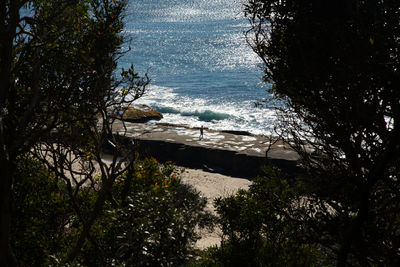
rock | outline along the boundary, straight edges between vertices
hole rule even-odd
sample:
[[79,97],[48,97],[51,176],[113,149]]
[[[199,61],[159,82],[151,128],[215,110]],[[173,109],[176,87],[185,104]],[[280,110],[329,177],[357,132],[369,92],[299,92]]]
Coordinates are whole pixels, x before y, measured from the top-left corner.
[[[129,129],[123,136],[123,140],[128,145],[134,142],[141,158],[148,158],[153,157],[161,162],[172,161],[179,166],[198,169],[203,169],[207,171],[216,172],[235,177],[241,177],[249,179],[256,177],[258,175],[263,175],[262,166],[271,164],[278,166],[281,170],[283,177],[294,177],[303,171],[297,164],[299,157],[297,153],[291,149],[289,145],[282,143],[281,141],[271,144],[268,137],[256,135],[246,136],[222,132],[209,129],[204,133],[204,138],[199,138],[199,130],[195,128],[157,123],[159,124],[146,125],[139,123],[127,123],[126,125]],[[123,125],[120,121],[116,121],[113,128],[115,133],[124,132]],[[113,146],[106,144],[104,148],[112,151]],[[265,153],[268,148],[268,161]]]
[[147,122],[151,120],[160,120],[164,117],[163,116],[159,111],[153,109],[146,105],[134,105],[136,106],[126,108],[126,109],[127,110],[123,111],[122,117],[121,119],[128,122],[139,123],[143,123]]
[[238,135],[248,136],[252,136],[252,134],[250,132],[246,131],[229,130],[228,130],[223,130],[220,132],[227,133]]
[[[155,140],[137,139],[138,149],[142,158],[148,158],[153,157],[161,162],[172,161],[179,166],[191,168],[202,169],[210,172],[215,172],[235,177],[240,177],[250,179],[264,174],[261,168],[267,164],[265,157],[250,155],[229,150],[225,150],[200,146],[188,145],[180,143],[163,140]],[[279,167],[283,173],[292,176],[300,171],[296,161],[292,160],[270,158],[269,162],[274,165]]]

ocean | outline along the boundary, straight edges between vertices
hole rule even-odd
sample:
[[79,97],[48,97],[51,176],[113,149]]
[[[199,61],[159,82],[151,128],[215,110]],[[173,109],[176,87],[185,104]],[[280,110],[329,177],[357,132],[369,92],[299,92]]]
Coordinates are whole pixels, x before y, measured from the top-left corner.
[[268,97],[267,89],[268,85],[261,82],[263,74],[260,68],[261,62],[246,42],[244,33],[249,27],[249,22],[243,17],[241,0],[130,0],[126,11],[124,35],[131,40],[124,48],[129,50],[118,62],[120,68],[127,68],[134,63],[135,71],[142,75],[146,72],[152,80],[146,94],[135,103],[148,105],[163,113],[164,117],[161,122],[187,125],[193,127],[203,126],[211,129],[245,131],[255,134],[270,134],[274,120],[274,110],[255,107],[255,103]]

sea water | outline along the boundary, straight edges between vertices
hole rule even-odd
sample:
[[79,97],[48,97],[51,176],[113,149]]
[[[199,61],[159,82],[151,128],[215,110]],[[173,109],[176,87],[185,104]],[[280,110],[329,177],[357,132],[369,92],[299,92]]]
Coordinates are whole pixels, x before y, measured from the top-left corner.
[[241,0],[129,0],[125,17],[125,28],[124,35],[130,40],[124,49],[131,48],[119,61],[119,68],[128,68],[132,63],[139,74],[147,73],[152,80],[146,94],[135,103],[146,104],[162,112],[164,116],[161,122],[198,127],[202,125],[208,129],[246,131],[256,134],[267,134],[271,132],[274,119],[273,109],[257,108],[254,104],[269,96],[266,90],[268,86],[262,82],[261,62],[247,43],[244,32],[251,27],[243,15]]

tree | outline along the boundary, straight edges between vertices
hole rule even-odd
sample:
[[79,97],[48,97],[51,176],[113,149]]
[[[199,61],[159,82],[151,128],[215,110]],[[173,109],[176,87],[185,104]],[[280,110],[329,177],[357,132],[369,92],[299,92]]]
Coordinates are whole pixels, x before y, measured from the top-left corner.
[[108,266],[113,264],[119,266],[183,266],[194,257],[194,244],[199,238],[197,228],[212,227],[214,218],[210,211],[206,210],[207,200],[201,196],[196,190],[189,185],[182,183],[175,167],[169,163],[161,165],[154,158],[146,159],[135,166],[134,172],[126,173],[118,178],[113,187],[115,203],[108,202],[106,211],[96,223],[93,228],[99,234],[93,234],[100,246],[95,245],[91,242],[86,242],[78,262],[85,266]]
[[[105,201],[103,211],[91,227],[89,236],[84,242],[77,257],[68,265],[97,266],[133,266],[173,266],[186,264],[194,255],[193,244],[198,239],[197,228],[212,225],[214,216],[206,208],[207,201],[192,187],[181,182],[177,169],[170,163],[162,165],[153,159],[135,162],[133,173],[126,172],[117,178],[112,187],[113,198]],[[100,175],[94,177],[97,186],[77,187],[78,195],[75,199],[75,203],[71,202],[66,184],[37,160],[30,157],[23,157],[18,163],[15,175],[16,181],[13,192],[12,229],[12,245],[19,263],[23,266],[63,266],[71,245],[82,232],[82,222],[80,217],[91,217],[99,195],[96,188],[101,187],[102,180]],[[79,215],[73,208],[79,202]]]
[[[9,245],[13,188],[17,163],[21,156],[28,153],[41,160],[60,178],[64,180],[68,187],[70,200],[75,211],[79,214],[81,208],[74,202],[79,188],[92,181],[92,175],[97,168],[101,170],[103,182],[98,194],[97,203],[88,219],[82,217],[83,230],[68,256],[69,261],[75,258],[97,216],[101,213],[106,198],[110,197],[110,189],[117,176],[132,166],[133,153],[124,153],[133,146],[125,148],[113,134],[113,122],[119,113],[115,111],[129,104],[142,95],[149,80],[140,78],[132,69],[121,71],[121,79],[116,75],[116,61],[121,53],[121,46],[124,40],[121,32],[123,27],[122,18],[125,1],[109,0],[76,0],[72,1],[58,0],[49,1],[33,0],[9,0],[0,2],[0,175],[0,265],[5,266],[15,266],[17,262]],[[106,143],[111,143],[114,148],[113,161],[107,166],[101,159],[101,147]],[[123,156],[122,160],[117,159],[118,155]],[[130,161],[125,160],[129,156]]]
[[303,177],[298,177],[307,187],[306,192],[310,216],[303,222],[308,228],[309,239],[324,246],[333,252],[338,266],[353,265],[398,265],[400,261],[400,216],[400,185],[399,181],[400,147],[400,52],[400,3],[394,0],[370,1],[356,0],[344,1],[303,1],[249,0],[245,6],[245,12],[252,26],[248,34],[248,41],[262,60],[265,74],[265,81],[273,84],[271,91],[282,103],[279,114],[281,137],[290,143],[301,157],[300,163],[305,170]]

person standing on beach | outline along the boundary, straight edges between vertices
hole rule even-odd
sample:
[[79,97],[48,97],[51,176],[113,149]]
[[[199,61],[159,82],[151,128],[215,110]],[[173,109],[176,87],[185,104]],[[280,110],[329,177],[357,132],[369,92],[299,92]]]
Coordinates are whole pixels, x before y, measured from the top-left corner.
[[200,134],[199,139],[202,139],[203,137],[204,131],[203,124],[200,129]]

